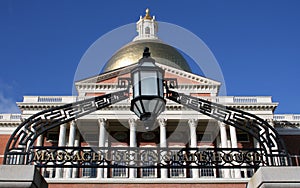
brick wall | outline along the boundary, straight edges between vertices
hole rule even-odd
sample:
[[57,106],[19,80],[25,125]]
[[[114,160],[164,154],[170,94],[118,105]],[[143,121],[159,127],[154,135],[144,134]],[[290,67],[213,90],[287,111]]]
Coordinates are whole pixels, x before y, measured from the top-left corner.
[[3,164],[3,156],[5,151],[6,145],[8,141],[8,140],[10,137],[10,135],[0,135],[0,164]]

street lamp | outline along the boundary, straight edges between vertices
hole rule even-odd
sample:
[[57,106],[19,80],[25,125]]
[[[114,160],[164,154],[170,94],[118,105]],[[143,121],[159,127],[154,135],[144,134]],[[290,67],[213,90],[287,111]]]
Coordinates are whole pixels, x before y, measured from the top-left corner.
[[150,57],[149,47],[145,47],[143,55],[143,58],[139,60],[138,65],[131,72],[131,81],[133,89],[133,98],[131,102],[130,110],[134,112],[140,119],[140,120],[144,122],[147,130],[154,122],[156,118],[160,113],[164,111],[166,102],[164,98],[164,70],[159,67],[155,65],[155,60]]

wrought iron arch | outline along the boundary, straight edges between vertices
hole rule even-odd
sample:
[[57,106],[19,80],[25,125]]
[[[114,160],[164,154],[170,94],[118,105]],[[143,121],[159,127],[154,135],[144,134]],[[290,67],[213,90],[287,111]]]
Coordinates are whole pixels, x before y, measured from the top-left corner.
[[290,165],[290,158],[288,153],[284,141],[280,137],[278,133],[268,122],[257,116],[253,114],[231,107],[226,106],[206,100],[199,98],[194,97],[173,91],[167,88],[167,98],[184,106],[199,112],[203,114],[211,117],[219,121],[232,126],[240,130],[244,131],[254,137],[259,143],[261,149],[263,149],[266,159],[266,166],[285,166]]
[[[123,100],[128,98],[129,94],[129,90],[128,89],[84,100],[45,110],[34,115],[24,121],[14,132],[11,136],[7,144],[4,156],[3,164],[12,164],[9,157],[19,156],[19,160],[15,164],[30,164],[29,156],[30,150],[38,136],[49,130],[62,124],[73,120]],[[187,95],[170,90],[167,87],[167,98],[182,105],[227,124],[233,126],[250,134],[259,142],[260,146],[264,153],[266,158],[266,166],[273,166],[278,165],[283,166],[290,165],[289,155],[286,150],[284,142],[280,138],[276,130],[264,120],[252,114],[231,107],[227,107],[220,104]]]
[[[64,123],[70,122],[75,119],[91,113],[95,111],[106,107],[128,98],[128,89],[121,91],[91,98],[77,102],[71,103],[56,107],[45,110],[31,116],[18,126],[9,139],[5,149],[3,164],[27,164],[30,162],[29,159],[30,148],[34,145],[34,143],[39,136],[47,131]],[[17,161],[12,161],[9,159],[15,156],[19,156]]]

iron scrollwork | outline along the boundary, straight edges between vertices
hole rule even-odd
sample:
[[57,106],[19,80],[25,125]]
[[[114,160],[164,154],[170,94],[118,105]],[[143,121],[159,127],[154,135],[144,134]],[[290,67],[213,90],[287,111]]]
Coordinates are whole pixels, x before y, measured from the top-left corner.
[[268,122],[257,116],[253,114],[240,110],[202,99],[180,93],[167,89],[167,98],[177,103],[211,117],[219,121],[224,123],[235,127],[248,133],[254,137],[259,143],[261,148],[265,154],[267,166],[283,166],[290,165],[290,160],[284,143],[277,132]]
[[[261,166],[283,166],[290,165],[289,156],[283,142],[275,129],[262,119],[252,114],[203,99],[190,96],[170,90],[170,81],[177,86],[174,80],[167,80],[167,91],[166,95],[168,99],[213,118],[226,124],[231,125],[252,135],[260,144],[260,148],[253,148],[250,150],[234,148],[214,148],[215,152],[210,152],[210,149],[203,151],[197,148],[184,148],[163,160],[161,154],[172,150],[165,148],[166,149],[157,148],[157,156],[153,154],[152,159],[159,159],[155,162],[150,164],[154,167],[160,168],[165,167],[176,168],[176,166],[183,167],[196,168],[193,166],[204,168],[216,167],[229,168],[240,168],[242,164],[254,168]],[[62,147],[56,148],[38,147],[34,147],[34,143],[38,136],[53,128],[113,104],[126,99],[129,97],[129,89],[113,93],[87,99],[42,111],[32,116],[23,122],[14,132],[9,139],[4,156],[3,164],[35,164],[42,167],[48,166],[52,164],[56,166],[65,165],[71,167],[80,167],[87,164],[91,167],[115,167],[120,165],[110,160],[98,161],[98,163],[89,163],[91,158],[87,159],[84,163],[73,163],[69,161],[48,164],[48,162],[42,161],[35,161],[34,152],[45,149],[48,151],[77,151],[82,152],[92,149],[86,148],[70,148]],[[148,167],[150,163],[143,163],[144,159],[133,165],[132,162],[124,165],[127,167]],[[136,148],[136,153],[141,153],[144,155],[149,155],[150,149],[143,149]],[[186,158],[187,154],[193,153],[202,152],[197,156],[197,160],[189,160],[190,155]],[[119,85],[124,87],[129,86],[125,78]],[[222,162],[214,159],[216,154],[222,156]],[[255,158],[259,160],[246,160],[251,154]],[[121,149],[130,153],[132,148],[123,148]],[[230,156],[239,156],[236,160],[232,161]],[[210,160],[199,160],[204,156],[208,157]],[[104,150],[111,151],[111,148],[103,148],[100,151]],[[126,155],[122,152],[117,155]]]
[[[91,113],[97,110],[101,109],[118,102],[126,99],[129,97],[129,93],[128,89],[120,91],[91,98],[76,102],[48,109],[40,112],[34,115],[27,119],[21,124],[17,128],[13,133],[10,138],[7,144],[4,156],[3,164],[27,164],[28,160],[28,156],[29,150],[33,145],[38,136],[47,131],[64,123],[70,122],[75,119]],[[12,158],[19,158],[16,160]]]

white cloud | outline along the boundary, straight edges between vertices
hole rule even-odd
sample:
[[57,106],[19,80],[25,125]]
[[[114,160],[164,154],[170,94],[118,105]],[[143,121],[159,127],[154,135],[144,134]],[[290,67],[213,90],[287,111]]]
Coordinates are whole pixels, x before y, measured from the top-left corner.
[[20,113],[20,111],[16,104],[16,103],[12,98],[6,97],[0,90],[0,113]]

